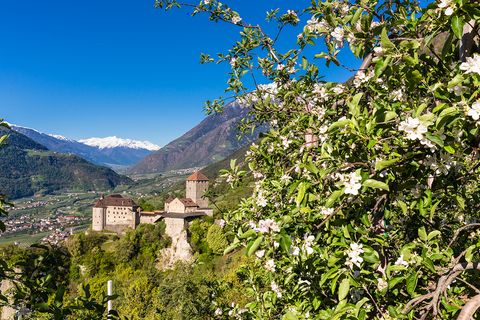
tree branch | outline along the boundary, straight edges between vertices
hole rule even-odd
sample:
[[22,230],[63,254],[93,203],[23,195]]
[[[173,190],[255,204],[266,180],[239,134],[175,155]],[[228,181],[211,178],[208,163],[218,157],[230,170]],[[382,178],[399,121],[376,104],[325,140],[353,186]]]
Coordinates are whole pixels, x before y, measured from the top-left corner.
[[472,319],[476,311],[480,306],[480,293],[469,300],[463,307],[457,319],[458,320],[468,320]]
[[474,33],[475,25],[475,20],[472,20],[464,24],[463,30],[463,34],[460,42],[459,57],[460,61],[465,62],[467,57],[471,56],[474,40],[475,31]]
[[475,228],[480,227],[480,223],[473,223],[464,226],[458,229],[457,230],[454,234],[454,235],[451,241],[449,242],[448,247],[451,247],[454,242],[456,241],[460,234],[463,230],[471,228]]

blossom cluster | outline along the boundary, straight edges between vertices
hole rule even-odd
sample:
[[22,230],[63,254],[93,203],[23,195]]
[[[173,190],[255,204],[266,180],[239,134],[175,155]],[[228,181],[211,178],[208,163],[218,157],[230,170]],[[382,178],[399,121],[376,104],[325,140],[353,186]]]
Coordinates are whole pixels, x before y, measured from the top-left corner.
[[344,192],[345,194],[358,195],[362,185],[361,184],[362,177],[361,176],[358,172],[352,172],[347,174],[343,174],[339,173],[335,174],[335,178],[339,180],[341,184],[345,187]]
[[361,256],[364,252],[362,244],[355,243],[351,243],[350,246],[349,250],[346,251],[345,254],[347,257],[345,264],[351,269],[353,269],[354,265],[360,268],[363,261],[363,259]]

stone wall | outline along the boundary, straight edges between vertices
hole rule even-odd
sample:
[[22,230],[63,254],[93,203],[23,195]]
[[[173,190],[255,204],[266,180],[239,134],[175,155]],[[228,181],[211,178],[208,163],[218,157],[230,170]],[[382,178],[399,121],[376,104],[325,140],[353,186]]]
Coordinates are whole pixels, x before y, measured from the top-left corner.
[[185,205],[177,198],[173,200],[168,204],[168,211],[165,212],[183,213],[185,212]]
[[102,231],[104,227],[104,218],[105,218],[104,214],[104,209],[102,208],[93,207],[92,224],[92,230],[97,231]]
[[106,218],[105,225],[127,225],[135,229],[136,221],[136,213],[133,208],[123,207],[116,207],[110,206],[106,208]]
[[164,218],[165,223],[166,227],[165,232],[171,239],[172,242],[170,247],[163,249],[160,253],[161,257],[160,261],[159,268],[163,270],[171,268],[175,265],[176,262],[190,262],[192,258],[192,250],[188,241],[188,237],[187,230],[188,224],[185,219],[173,218]]
[[140,217],[140,223],[143,224],[153,224],[162,217],[161,216],[160,214],[141,214]]

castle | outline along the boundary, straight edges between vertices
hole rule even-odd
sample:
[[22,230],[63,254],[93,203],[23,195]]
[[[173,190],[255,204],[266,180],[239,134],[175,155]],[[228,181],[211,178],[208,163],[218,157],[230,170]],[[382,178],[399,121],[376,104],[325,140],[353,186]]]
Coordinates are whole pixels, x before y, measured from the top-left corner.
[[129,228],[135,229],[140,223],[148,223],[152,224],[164,218],[167,228],[167,233],[173,232],[182,226],[182,230],[186,221],[206,215],[213,216],[213,210],[209,208],[208,200],[204,196],[208,188],[209,180],[203,173],[197,171],[187,178],[186,183],[186,198],[182,198],[168,199],[165,203],[164,211],[147,212],[143,211],[134,201],[117,194],[111,195],[107,197],[102,197],[96,203],[93,208],[92,217],[92,231],[102,231],[106,230],[120,233]]

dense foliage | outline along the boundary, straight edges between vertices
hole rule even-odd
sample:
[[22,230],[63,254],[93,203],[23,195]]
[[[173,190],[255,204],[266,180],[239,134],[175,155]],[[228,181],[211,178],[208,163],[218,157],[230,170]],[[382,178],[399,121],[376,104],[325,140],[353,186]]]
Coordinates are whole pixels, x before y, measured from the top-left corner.
[[[204,319],[213,317],[217,309],[217,303],[229,303],[233,301],[244,304],[249,299],[241,282],[243,275],[236,271],[252,262],[240,251],[224,257],[213,252],[220,249],[209,248],[209,243],[226,245],[226,238],[210,218],[204,221],[200,219],[193,222],[189,231],[189,236],[197,262],[193,264],[177,263],[173,269],[162,271],[162,250],[170,245],[170,240],[165,234],[165,224],[161,222],[154,225],[141,225],[135,230],[131,230],[121,237],[111,234],[90,232],[75,234],[62,246],[57,247],[35,246],[28,248],[9,246],[1,248],[0,254],[7,260],[9,269],[13,272],[9,277],[13,288],[6,292],[10,305],[24,312],[26,319],[104,319],[106,315],[106,301],[113,298],[114,319]],[[106,282],[113,279],[115,297],[106,297]],[[210,229],[215,230],[215,235],[206,240],[206,235]],[[213,296],[219,301],[212,304]]]
[[[225,305],[217,311],[219,317],[271,319],[414,319],[469,319],[480,305],[478,285],[479,237],[472,229],[477,227],[479,203],[478,162],[480,103],[479,97],[480,71],[479,33],[480,5],[478,1],[440,0],[421,7],[416,1],[342,0],[312,1],[308,7],[285,11],[275,9],[267,13],[267,20],[279,28],[270,37],[262,25],[251,24],[226,4],[215,0],[205,0],[195,4],[183,4],[173,0],[157,0],[156,5],[168,9],[184,6],[193,10],[193,14],[206,13],[212,21],[224,21],[240,28],[240,39],[229,51],[214,58],[202,54],[202,62],[226,62],[232,66],[227,90],[251,109],[251,120],[245,122],[246,128],[269,122],[272,128],[251,150],[247,159],[256,181],[254,195],[226,217],[232,249],[244,245],[248,255],[257,256],[256,265],[250,269],[246,282],[254,294],[255,302],[233,307]],[[339,54],[347,49],[364,62],[345,85],[323,81],[318,66],[322,61],[344,67]],[[287,27],[300,29],[295,46],[283,52],[277,49],[279,34]],[[219,112],[226,100],[220,99],[207,104],[207,110]],[[238,170],[233,170],[227,178],[234,183]],[[247,89],[250,82],[256,83],[253,91]]]

